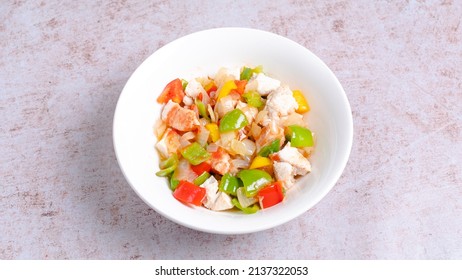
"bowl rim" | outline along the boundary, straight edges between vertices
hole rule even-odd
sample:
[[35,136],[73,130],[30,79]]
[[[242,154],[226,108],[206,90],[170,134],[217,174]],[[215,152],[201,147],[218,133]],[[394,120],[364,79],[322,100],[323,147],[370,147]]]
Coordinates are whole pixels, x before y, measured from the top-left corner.
[[[344,90],[338,79],[332,70],[316,55],[304,46],[288,38],[275,33],[259,29],[238,27],[222,27],[202,30],[185,35],[171,41],[156,50],[144,59],[131,74],[127,80],[118,98],[113,118],[112,133],[114,150],[119,167],[125,179],[132,189],[148,206],[167,219],[186,227],[199,231],[217,234],[245,234],[258,232],[279,226],[288,222],[298,217],[313,207],[328,194],[335,185],[341,176],[348,162],[352,149],[354,128],[353,127],[353,118],[350,103]],[[274,37],[287,43],[294,44],[308,53],[320,64],[324,67],[327,72],[332,79],[332,81],[339,90],[339,96],[342,100],[341,104],[348,113],[346,116],[347,130],[348,136],[346,140],[346,150],[338,158],[338,166],[335,171],[334,175],[330,176],[327,182],[328,187],[323,188],[323,191],[316,198],[311,206],[285,216],[285,219],[269,224],[264,224],[250,228],[242,228],[234,230],[222,230],[219,228],[204,228],[194,224],[176,218],[163,211],[154,205],[144,197],[134,185],[127,173],[121,160],[116,136],[118,115],[120,110],[122,97],[125,91],[136,72],[154,55],[168,48],[172,43],[183,41],[193,37],[207,33],[214,33],[217,32],[245,32],[265,34]]]

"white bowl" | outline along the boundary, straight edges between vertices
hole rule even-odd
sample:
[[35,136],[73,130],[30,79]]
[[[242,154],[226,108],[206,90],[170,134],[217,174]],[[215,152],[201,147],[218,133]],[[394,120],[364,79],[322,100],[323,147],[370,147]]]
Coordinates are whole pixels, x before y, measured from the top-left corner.
[[[152,208],[165,217],[187,227],[206,232],[225,234],[240,234],[260,231],[280,225],[293,219],[302,214],[319,202],[333,187],[343,171],[348,159],[352,145],[353,127],[350,105],[340,83],[332,72],[318,57],[302,46],[282,36],[259,30],[240,28],[219,28],[194,33],[178,39],[162,47],[144,61],[130,77],[119,98],[114,118],[113,137],[115,152],[122,171],[128,182],[137,194]],[[265,72],[293,88],[302,90],[310,104],[311,110],[308,114],[308,126],[316,135],[317,142],[314,153],[310,159],[312,166],[312,172],[300,179],[287,193],[285,200],[277,205],[250,215],[233,212],[214,212],[201,207],[188,206],[181,203],[174,198],[165,178],[156,177],[155,173],[158,169],[159,158],[154,146],[157,140],[153,132],[153,126],[160,117],[161,107],[155,100],[167,83],[177,77],[187,79],[195,77],[214,74],[221,67],[234,67],[243,65],[253,66],[262,65]]]

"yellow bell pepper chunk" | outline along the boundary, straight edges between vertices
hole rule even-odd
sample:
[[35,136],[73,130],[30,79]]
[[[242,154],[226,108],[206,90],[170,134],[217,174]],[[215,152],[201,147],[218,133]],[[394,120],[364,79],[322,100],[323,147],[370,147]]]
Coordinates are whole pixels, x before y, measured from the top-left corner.
[[215,142],[219,140],[220,139],[220,135],[218,125],[215,123],[209,123],[205,125],[205,127],[210,133],[210,135],[212,142]]
[[226,82],[225,83],[221,88],[218,93],[217,100],[217,101],[226,96],[232,91],[230,90],[237,89],[237,87],[234,81],[235,80],[231,80]]
[[263,167],[268,166],[272,164],[272,162],[269,158],[260,156],[256,156],[258,157],[255,157],[250,166],[249,169],[254,169]]
[[297,113],[302,114],[308,112],[310,109],[309,105],[303,94],[300,90],[293,90],[293,96],[296,101],[298,105],[298,109],[296,111]]

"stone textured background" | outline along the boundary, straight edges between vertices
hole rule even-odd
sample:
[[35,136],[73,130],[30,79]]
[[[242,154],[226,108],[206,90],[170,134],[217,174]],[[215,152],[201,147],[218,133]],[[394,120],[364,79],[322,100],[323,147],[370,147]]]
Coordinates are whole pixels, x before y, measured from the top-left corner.
[[[462,259],[462,1],[134,1],[0,1],[0,259],[245,259],[256,258],[281,259]],[[354,120],[354,142],[351,157],[343,175],[332,191],[317,206],[295,220],[276,228],[255,234],[232,236],[215,235],[194,231],[166,220],[144,204],[131,189],[120,172],[112,147],[112,118],[118,97],[129,76],[144,59],[163,45],[179,37],[199,30],[226,26],[250,27],[270,31],[297,41],[318,55],[337,75],[351,103]]]

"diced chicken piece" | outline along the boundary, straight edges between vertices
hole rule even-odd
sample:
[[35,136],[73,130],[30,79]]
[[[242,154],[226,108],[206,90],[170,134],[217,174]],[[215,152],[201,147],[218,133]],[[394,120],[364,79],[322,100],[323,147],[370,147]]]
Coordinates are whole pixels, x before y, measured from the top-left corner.
[[284,162],[280,162],[274,161],[273,164],[274,173],[277,180],[282,182],[285,188],[287,189],[291,187],[295,182],[295,171],[293,167],[290,163]]
[[237,105],[241,95],[232,93],[224,97],[219,100],[218,101],[215,106],[215,111],[219,117],[220,118],[221,118],[227,113],[235,109],[236,105]]
[[234,207],[234,206],[231,201],[231,197],[227,194],[223,192],[219,191],[218,194],[217,198],[214,203],[210,209],[214,211],[221,211],[230,209]]
[[272,121],[266,126],[262,129],[260,134],[258,138],[256,141],[257,151],[260,151],[261,148],[269,144],[275,140],[279,138],[281,147],[285,140],[284,130],[283,128],[278,126],[276,122]]
[[174,102],[170,100],[165,106],[162,112],[161,119],[167,123],[167,125],[171,127],[180,131],[191,131],[200,124],[197,118],[197,114],[192,110],[186,109],[187,108],[182,108],[179,104]]
[[243,102],[239,101],[238,100],[236,107],[236,108],[241,110],[245,115],[247,119],[249,124],[253,122],[256,117],[258,113],[258,109]]
[[202,187],[206,189],[206,195],[203,201],[204,206],[208,207],[206,208],[211,208],[213,205],[218,195],[217,193],[218,191],[218,182],[214,176],[210,176],[204,183],[199,186]]
[[288,86],[282,86],[273,91],[268,95],[267,102],[265,106],[265,110],[267,110],[271,119],[276,119],[280,117],[286,116],[292,113],[297,109],[298,109],[298,105],[296,101],[293,96],[292,92]]
[[164,132],[164,133],[162,138],[157,142],[155,146],[163,158],[167,158],[171,155],[175,153],[180,147],[180,135],[173,130],[169,128]]
[[185,89],[185,91],[186,95],[192,98],[197,98],[201,93],[203,94],[207,93],[206,92],[202,85],[195,79],[191,79],[188,83]]
[[211,163],[212,169],[219,173],[219,174],[223,175],[229,171],[231,167],[231,160],[230,156],[223,148],[219,147],[218,150],[211,155]]
[[309,161],[303,156],[297,148],[291,147],[289,142],[281,151],[272,155],[274,172],[277,180],[283,182],[285,188],[290,188],[295,182],[295,176],[300,175],[304,175],[311,171],[311,165]]
[[240,78],[240,69],[239,67],[237,68],[220,68],[215,76],[214,80],[217,87],[219,88],[226,82],[230,80],[239,80]]
[[296,175],[304,175],[311,171],[311,165],[309,161],[300,153],[298,149],[290,146],[289,142],[283,149],[273,155],[273,160],[282,162],[286,162],[292,165],[294,169]]
[[262,73],[258,73],[260,74],[255,75],[251,78],[246,86],[245,91],[256,90],[260,95],[264,96],[268,95],[270,92],[276,90],[279,86],[280,88],[281,83],[280,81],[269,77]]
[[206,188],[206,194],[205,198],[203,202],[204,206],[214,211],[220,211],[229,209],[233,208],[233,204],[231,202],[231,197],[225,193],[218,190],[218,182],[214,176],[210,176],[200,187]]

